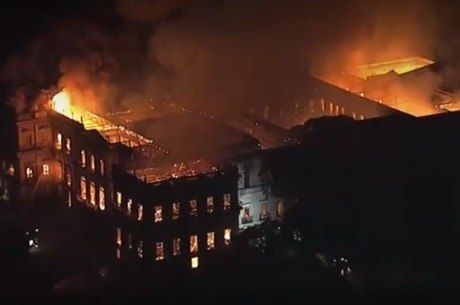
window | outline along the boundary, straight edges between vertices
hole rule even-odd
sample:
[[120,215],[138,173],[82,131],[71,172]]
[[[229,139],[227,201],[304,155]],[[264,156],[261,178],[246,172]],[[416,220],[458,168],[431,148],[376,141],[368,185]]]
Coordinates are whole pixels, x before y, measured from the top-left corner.
[[81,150],[80,153],[80,163],[81,167],[84,167],[82,168],[86,167],[86,154],[85,150]]
[[253,217],[250,214],[250,208],[251,207],[247,206],[243,208],[243,216],[241,220],[243,224],[252,222],[253,221]]
[[122,194],[120,192],[116,192],[116,203],[118,208],[120,208],[122,203]]
[[139,241],[137,249],[137,254],[139,258],[143,258],[143,241],[141,241],[143,240]]
[[207,211],[208,213],[212,213],[214,209],[214,197],[212,196],[208,196],[206,201],[207,205]]
[[82,200],[86,200],[87,198],[87,194],[86,179],[85,177],[81,177],[80,182],[80,196]]
[[116,244],[119,248],[122,244],[122,232],[121,228],[117,228],[116,231]]
[[192,257],[191,260],[191,268],[194,269],[198,268],[199,265],[199,261],[198,257]]
[[260,220],[265,220],[269,218],[268,208],[267,207],[267,203],[262,203],[261,206]]
[[95,183],[91,181],[90,184],[90,201],[91,205],[95,206],[96,204],[96,190]]
[[132,247],[132,240],[133,242],[132,235],[130,234],[128,234],[128,247],[131,251]]
[[284,205],[283,201],[279,201],[277,204],[277,216],[279,217],[283,216],[284,212]]
[[72,182],[70,168],[68,167],[65,168],[66,183],[68,187],[70,187]]
[[155,247],[155,259],[156,261],[160,261],[164,259],[164,247],[163,242],[156,242]]
[[126,210],[128,215],[131,215],[132,211],[132,203],[133,203],[131,198],[130,197],[127,201],[127,205]]
[[55,142],[56,146],[55,144],[56,149],[61,150],[62,148],[62,135],[61,133],[57,133],[56,138],[56,144]]
[[155,206],[154,211],[154,221],[155,223],[160,222],[161,222],[163,217],[162,216],[162,206]]
[[196,201],[195,199],[190,201],[190,215],[195,216],[197,216],[198,213],[197,212],[198,207],[197,203],[197,199]]
[[138,210],[137,220],[140,221],[143,219],[143,205],[138,204],[137,207],[138,207],[137,212]]
[[178,202],[176,202],[172,204],[172,219],[175,220],[179,218],[180,214],[180,203]]
[[197,235],[193,235],[191,236],[190,237],[190,253],[197,253],[198,251],[198,237]]
[[71,140],[70,138],[66,138],[65,145],[67,155],[68,154],[70,154],[71,150]]
[[365,116],[364,115],[360,115],[360,120],[364,120],[365,118]]
[[27,135],[25,139],[26,145],[28,146],[33,144],[33,140],[32,135]]
[[121,249],[120,248],[116,248],[116,257],[117,259],[121,259]]
[[173,256],[177,256],[181,254],[180,239],[181,238],[176,238],[174,239],[173,240]]
[[42,165],[42,173],[45,177],[46,176],[50,174],[50,171],[49,164],[46,164],[46,163]]
[[228,193],[223,195],[223,209],[226,210],[230,209],[231,203],[231,194]]
[[94,172],[95,170],[95,158],[94,154],[91,154],[90,159],[90,170]]
[[211,250],[215,248],[215,233],[213,232],[208,232],[207,235],[207,250]]
[[99,165],[100,175],[103,176],[104,176],[105,172],[105,164],[104,160],[100,159],[99,161]]
[[27,179],[31,179],[35,177],[34,176],[33,168],[29,166],[26,169],[26,177]]
[[225,245],[229,245],[231,241],[231,230],[232,229],[228,228],[224,230],[224,241]]
[[99,187],[99,208],[101,211],[105,210],[105,189],[103,187]]

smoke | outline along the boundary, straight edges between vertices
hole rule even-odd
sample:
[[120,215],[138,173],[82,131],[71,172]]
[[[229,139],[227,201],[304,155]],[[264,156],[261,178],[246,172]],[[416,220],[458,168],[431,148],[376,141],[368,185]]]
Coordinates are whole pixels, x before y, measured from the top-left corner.
[[225,112],[254,106],[295,100],[304,93],[304,84],[307,73],[324,73],[360,63],[409,55],[433,55],[439,31],[437,9],[431,1],[398,1],[332,0],[328,1],[274,0],[119,0],[109,20],[56,20],[55,25],[32,42],[27,51],[12,58],[2,71],[2,77],[15,86],[33,85],[45,87],[53,83],[68,88],[76,102],[101,112],[152,98],[156,100],[173,99],[179,103],[211,112]]

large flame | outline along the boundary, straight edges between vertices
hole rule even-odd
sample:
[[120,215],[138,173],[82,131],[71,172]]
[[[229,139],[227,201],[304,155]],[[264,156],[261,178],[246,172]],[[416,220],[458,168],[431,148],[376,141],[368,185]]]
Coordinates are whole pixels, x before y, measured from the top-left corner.
[[51,100],[52,102],[52,106],[55,111],[67,116],[72,114],[71,98],[70,97],[69,93],[64,89],[63,90],[54,95]]

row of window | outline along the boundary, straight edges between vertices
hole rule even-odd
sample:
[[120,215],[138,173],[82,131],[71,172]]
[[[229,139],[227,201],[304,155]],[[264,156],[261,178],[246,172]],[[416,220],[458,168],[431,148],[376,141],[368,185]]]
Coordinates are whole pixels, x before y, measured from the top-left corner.
[[[164,213],[162,205],[158,205],[154,207],[153,219],[156,223],[164,221]],[[180,202],[174,202],[171,206],[171,219],[176,220],[180,218]],[[215,209],[215,200],[214,196],[208,196],[206,199],[206,209],[207,213],[213,213]],[[189,201],[189,215],[194,216],[198,216],[198,201],[195,199]],[[223,199],[222,204],[223,210],[229,210],[231,206],[231,193],[223,194]],[[133,210],[133,202],[131,198],[128,198],[126,202],[126,211],[128,215],[132,215],[136,212]],[[115,196],[116,202],[118,208],[123,208],[123,197],[120,192],[116,192]],[[137,203],[137,220],[143,220],[143,206]]]
[[[56,136],[56,141],[55,145],[56,149],[60,150],[64,150],[65,154],[70,154],[71,152],[71,139],[67,137],[66,139],[65,137],[65,145],[63,145],[63,137],[62,133],[57,133]],[[82,168],[86,168],[87,164],[87,154],[85,150],[80,150],[79,163]],[[96,158],[94,154],[90,154],[89,159],[89,169],[93,172],[97,171],[96,170]],[[105,173],[105,164],[103,159],[99,159],[98,171],[102,177]]]
[[[154,245],[154,259],[157,261],[161,261],[165,259],[165,245],[163,241],[157,241]],[[198,254],[199,250],[198,245],[198,235],[191,235],[189,238],[189,253],[193,255],[194,254]],[[181,239],[179,238],[174,238],[172,241],[172,250],[171,252],[172,256],[178,256],[182,254]],[[209,252],[215,249],[215,232],[206,232],[206,248]],[[116,244],[117,248],[117,258],[120,259],[121,257],[121,247],[123,243],[122,238],[122,232],[121,228],[117,228]],[[224,244],[228,246],[231,242],[231,228],[224,229]],[[139,240],[137,247],[137,255],[140,259],[143,257],[143,242]],[[132,236],[128,235],[127,245],[129,249],[133,249],[133,243]]]
[[[27,179],[31,179],[35,178],[35,174],[34,167],[30,165],[27,165],[25,169],[25,175]],[[44,176],[46,176],[50,175],[50,166],[48,163],[44,163],[43,165],[42,163],[42,170],[41,174]]]
[[[250,206],[247,206],[243,208],[243,215],[240,221],[244,224],[253,222],[253,215],[251,215],[250,210]],[[271,217],[269,212],[268,211],[268,204],[266,203],[262,203],[261,206],[261,211],[259,215],[259,219],[261,220],[265,220],[270,218]],[[276,213],[277,217],[282,217],[284,214],[284,205],[283,201],[278,201],[276,208]]]
[[[80,180],[80,196],[81,200],[86,201],[89,199],[89,203],[94,206],[96,207],[96,203],[100,210],[105,210],[106,206],[105,205],[105,190],[103,186],[96,187],[95,183],[92,181],[89,182],[89,197],[88,199],[87,188],[87,183],[86,178],[82,176]],[[96,199],[96,196],[96,191],[98,191],[98,195]]]
[[[345,115],[345,108],[333,103],[334,102],[329,102],[329,104],[328,111],[330,116],[334,116]],[[355,120],[359,119],[360,120],[364,120],[365,118],[365,116],[361,114],[359,115],[355,113],[357,112],[353,112],[352,115],[352,116]],[[321,110],[324,112],[326,112],[325,100],[323,99],[321,99]]]

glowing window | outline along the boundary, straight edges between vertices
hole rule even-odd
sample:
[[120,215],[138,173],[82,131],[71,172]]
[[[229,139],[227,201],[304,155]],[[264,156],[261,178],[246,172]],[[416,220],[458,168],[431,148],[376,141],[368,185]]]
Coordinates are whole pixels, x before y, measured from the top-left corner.
[[207,205],[207,211],[208,213],[212,213],[214,209],[214,197],[212,196],[208,196],[206,201]]
[[133,242],[132,235],[130,234],[128,234],[128,248],[131,249],[132,249],[132,240]]
[[131,198],[130,197],[127,201],[127,213],[129,216],[132,212],[132,205],[133,203]]
[[120,209],[122,202],[122,194],[120,192],[116,192],[116,201],[117,207],[119,207]]
[[155,260],[158,261],[163,260],[164,258],[164,247],[163,242],[156,242],[155,247]]
[[176,202],[172,204],[172,219],[175,220],[179,218],[180,216],[180,203],[178,202]]
[[66,138],[65,145],[67,155],[68,154],[70,154],[71,150],[71,140],[70,138]]
[[80,196],[82,200],[86,200],[87,198],[87,192],[86,179],[85,177],[81,177],[80,180]]
[[116,248],[116,257],[117,259],[121,259],[121,248]]
[[50,171],[49,164],[46,164],[46,163],[42,165],[42,173],[45,177],[46,176],[50,174]]
[[208,232],[207,235],[207,250],[211,250],[215,248],[215,233],[213,232]]
[[104,209],[105,211],[105,189],[103,187],[99,187],[99,209],[103,211]]
[[364,115],[360,115],[360,120],[364,120],[365,118],[365,116]]
[[226,210],[230,209],[231,205],[231,194],[229,193],[223,195],[223,209]]
[[96,190],[95,183],[91,181],[90,184],[90,202],[92,205],[96,205]]
[[99,161],[99,165],[100,175],[103,176],[104,176],[105,172],[105,164],[104,160],[100,159]]
[[81,167],[84,167],[82,168],[86,167],[86,154],[85,150],[81,150],[80,153],[80,163]]
[[177,238],[173,239],[173,255],[176,256],[180,255],[181,254],[180,239],[181,238]]
[[67,166],[65,169],[66,182],[67,186],[69,186],[70,187],[72,182],[70,170]]
[[284,212],[284,205],[283,201],[279,201],[277,204],[277,216],[279,217],[283,216]]
[[154,221],[155,223],[160,222],[163,220],[162,213],[163,215],[162,210],[162,206],[155,206],[154,211]]
[[267,207],[267,203],[262,203],[261,206],[260,220],[264,220],[269,218],[268,208]]
[[195,269],[199,267],[199,261],[198,257],[192,257],[191,260],[191,268]]
[[197,214],[198,207],[197,200],[191,200],[190,203],[190,215],[195,216],[197,216],[198,212]]
[[119,245],[119,248],[122,244],[122,232],[121,228],[117,228],[116,231],[116,243],[118,247]]
[[139,258],[143,258],[143,241],[139,241],[137,249],[137,254]]
[[26,178],[30,179],[34,178],[34,173],[32,167],[27,167],[26,170]]
[[90,157],[90,169],[91,171],[95,171],[95,158],[94,154],[91,154]]
[[198,237],[197,235],[193,235],[191,236],[190,237],[190,253],[197,253],[198,251]]
[[241,218],[242,223],[249,223],[253,221],[253,218],[251,214],[250,216],[250,208],[251,207],[247,206],[243,208],[243,215],[242,220]]
[[138,206],[137,212],[138,210],[137,220],[140,221],[143,219],[143,205],[138,204],[138,205],[137,208]]
[[228,228],[224,230],[224,241],[225,245],[229,245],[231,242],[231,230],[232,229]]
[[61,150],[62,148],[62,135],[61,133],[57,133],[56,138],[56,146],[55,144],[56,149]]

